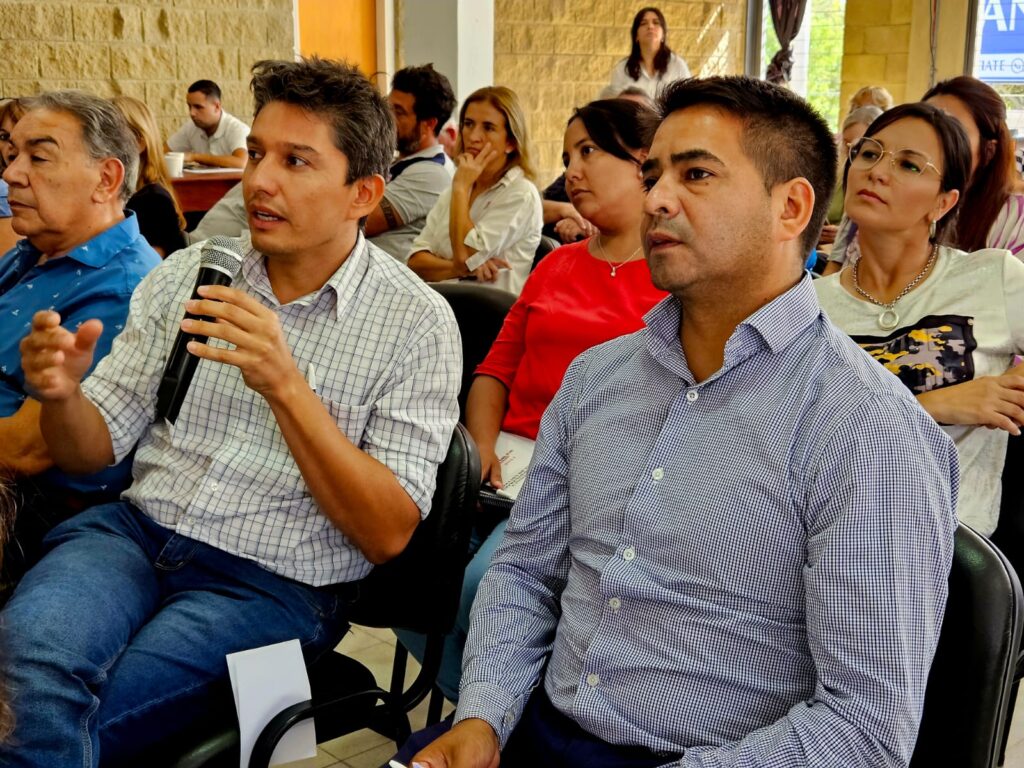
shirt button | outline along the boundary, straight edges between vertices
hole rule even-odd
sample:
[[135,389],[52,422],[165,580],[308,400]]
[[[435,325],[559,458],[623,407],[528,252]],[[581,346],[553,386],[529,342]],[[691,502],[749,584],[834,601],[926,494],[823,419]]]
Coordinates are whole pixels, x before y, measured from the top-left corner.
[[693,402],[697,400],[700,394],[694,389],[692,389],[686,392],[686,397],[689,402]]
[[608,602],[609,607],[614,611],[618,611],[621,606],[621,602],[620,598],[616,597],[611,597]]
[[515,713],[511,710],[507,710],[504,716],[504,721],[507,725],[511,725],[515,719]]
[[634,547],[628,547],[623,550],[622,556],[625,561],[631,561],[636,558],[636,553]]
[[658,467],[653,470],[651,474],[653,480],[658,481],[662,480],[664,476],[664,468]]
[[219,489],[219,484],[215,481],[214,481],[210,483],[210,489],[213,491],[218,491]]
[[591,687],[596,687],[600,683],[600,679],[598,674],[594,673],[587,674],[586,680],[587,684]]

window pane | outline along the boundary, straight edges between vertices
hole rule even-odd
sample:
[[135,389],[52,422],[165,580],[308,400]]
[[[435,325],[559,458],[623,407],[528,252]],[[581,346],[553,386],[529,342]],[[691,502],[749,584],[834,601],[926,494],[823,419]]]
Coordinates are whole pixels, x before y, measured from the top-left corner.
[[[837,126],[840,110],[839,98],[840,92],[844,32],[845,0],[809,0],[800,31],[792,43],[794,59],[791,88],[809,101],[833,127]],[[762,73],[766,72],[771,59],[780,48],[772,23],[768,2],[763,2]]]

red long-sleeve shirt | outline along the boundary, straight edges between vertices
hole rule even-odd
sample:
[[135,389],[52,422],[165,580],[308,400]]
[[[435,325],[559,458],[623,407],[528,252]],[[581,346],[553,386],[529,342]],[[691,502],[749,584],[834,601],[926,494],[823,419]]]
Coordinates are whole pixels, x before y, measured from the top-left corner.
[[542,414],[554,396],[571,361],[586,349],[643,327],[643,315],[667,294],[652,286],[647,263],[642,258],[618,267],[613,278],[609,264],[590,255],[587,241],[562,246],[543,259],[528,279],[485,360],[476,368],[476,374],[491,376],[501,381],[509,390],[508,408],[502,424],[503,431],[535,439]]

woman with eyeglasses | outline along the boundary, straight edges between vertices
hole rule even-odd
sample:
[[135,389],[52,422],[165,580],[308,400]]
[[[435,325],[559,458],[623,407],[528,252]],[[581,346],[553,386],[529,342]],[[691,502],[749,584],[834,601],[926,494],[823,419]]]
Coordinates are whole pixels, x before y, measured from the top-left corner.
[[[0,173],[6,170],[8,157],[11,151],[10,133],[14,126],[24,113],[24,109],[18,99],[0,99]],[[12,229],[12,214],[8,201],[8,184],[0,178],[0,256],[5,254],[22,238]]]
[[[1024,350],[1024,265],[1004,249],[984,249],[969,253],[945,245],[952,235],[961,192],[967,183],[972,159],[969,141],[959,122],[933,105],[918,103],[899,106],[879,117],[850,151],[844,179],[847,216],[858,226],[859,258],[849,261],[841,272],[815,282],[820,303],[833,321],[914,392],[920,404],[945,428],[958,446],[961,474],[958,510],[959,518],[987,536],[996,528],[1007,432],[1018,434],[1024,422],[1024,366],[1012,367],[1014,356]],[[907,478],[907,493],[915,493],[913,476]]]
[[[937,107],[959,121],[970,141],[971,161],[969,179],[961,195],[955,245],[967,252],[986,247],[1007,249],[1024,260],[1024,184],[1017,173],[1014,156],[1015,145],[1006,123],[1006,107],[1002,98],[992,87],[973,77],[960,76],[938,83],[925,94],[922,101]],[[824,274],[838,270],[843,262],[858,251],[857,228],[844,221],[840,228]]]

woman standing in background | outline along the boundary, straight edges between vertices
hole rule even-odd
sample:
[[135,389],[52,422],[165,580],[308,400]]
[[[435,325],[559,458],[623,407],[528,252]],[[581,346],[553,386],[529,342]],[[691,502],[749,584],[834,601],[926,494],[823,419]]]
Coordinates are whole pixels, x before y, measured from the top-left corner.
[[603,98],[615,98],[625,89],[630,87],[641,88],[651,99],[656,99],[664,88],[673,81],[690,77],[691,73],[685,61],[673,52],[667,44],[667,28],[664,16],[658,8],[648,7],[640,10],[635,16],[631,26],[631,51],[629,56],[616,64],[610,75],[610,84],[600,93]]

